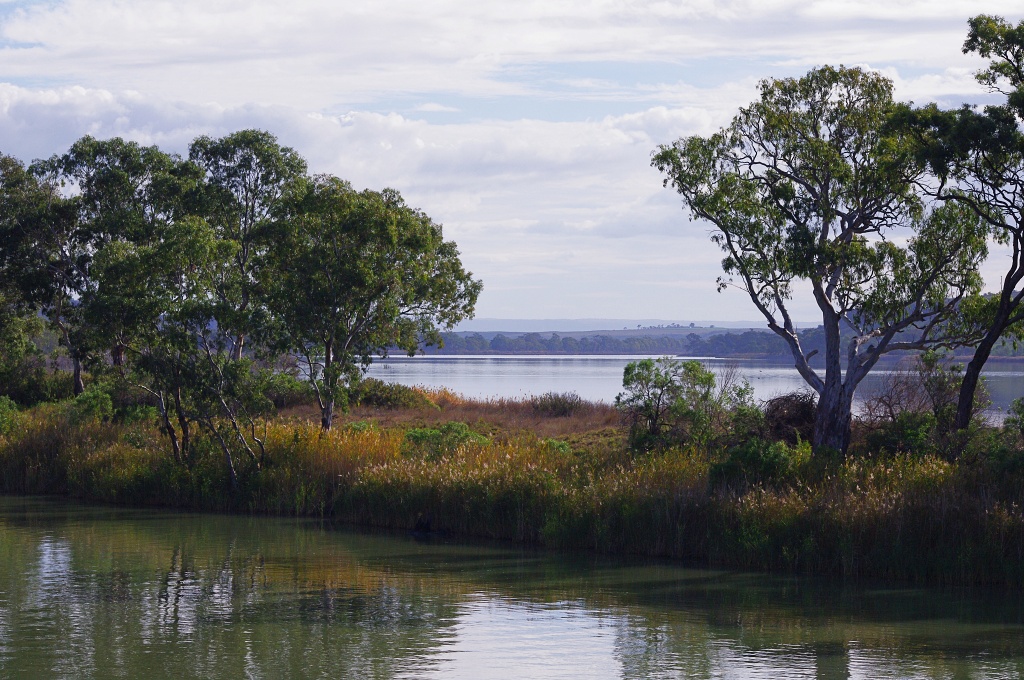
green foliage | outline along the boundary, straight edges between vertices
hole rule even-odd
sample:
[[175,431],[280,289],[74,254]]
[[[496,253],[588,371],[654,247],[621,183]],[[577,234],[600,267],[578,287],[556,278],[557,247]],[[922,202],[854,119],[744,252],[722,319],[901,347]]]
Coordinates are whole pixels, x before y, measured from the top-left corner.
[[866,441],[868,450],[872,452],[895,454],[909,454],[919,456],[930,455],[936,452],[936,436],[937,424],[936,417],[931,413],[923,411],[901,411],[893,420],[883,422],[878,428],[868,434]]
[[629,428],[630,445],[636,450],[653,450],[678,445],[692,444],[705,451],[712,447],[716,438],[727,432],[732,412],[739,408],[747,417],[752,391],[748,384],[736,382],[734,372],[717,381],[715,375],[698,361],[691,360],[683,362],[667,357],[656,359],[645,359],[627,364],[623,377],[624,392],[618,395],[615,402]]
[[482,285],[463,269],[455,243],[443,239],[442,229],[425,214],[406,205],[401,196],[393,190],[356,192],[348,183],[334,177],[317,176],[292,193],[283,207],[283,218],[276,223],[267,277],[262,281],[269,308],[283,328],[282,346],[301,357],[319,395],[323,427],[329,430],[335,402],[345,387],[358,381],[359,369],[394,347],[413,355],[421,343],[436,344],[441,341],[439,327],[447,328],[471,314]]
[[[760,99],[741,109],[730,126],[709,137],[692,136],[658,148],[652,163],[666,175],[665,184],[678,190],[690,214],[713,225],[713,240],[724,250],[722,287],[734,283],[746,292],[771,329],[786,341],[801,376],[819,395],[819,425],[814,433],[816,449],[845,450],[849,442],[852,395],[882,354],[902,348],[898,331],[913,323],[926,331],[912,342],[918,348],[967,342],[963,329],[942,322],[956,315],[960,300],[980,290],[979,263],[986,253],[986,227],[976,213],[952,202],[927,211],[915,181],[924,171],[913,152],[912,137],[886,126],[896,107],[892,99],[892,83],[882,76],[859,69],[823,67],[811,71],[803,77],[762,81]],[[825,344],[825,377],[810,366],[807,353],[793,327],[789,301],[801,287],[814,292],[821,309],[824,334],[836,340]],[[840,319],[856,330],[842,347]],[[905,240],[887,237],[903,233]]]
[[278,372],[269,376],[264,385],[264,394],[273,404],[275,408],[280,409],[300,405],[306,405],[315,403],[315,395],[308,382],[288,373]]
[[10,434],[17,426],[19,418],[19,410],[16,403],[7,396],[0,395],[0,436],[5,436]]
[[113,404],[110,394],[98,387],[90,387],[69,403],[68,408],[69,420],[73,426],[95,421],[104,422],[112,419],[114,412]]
[[350,390],[349,401],[354,405],[391,409],[416,409],[420,408],[437,409],[436,405],[420,390],[397,383],[391,383],[372,378],[364,378]]
[[530,398],[530,404],[535,414],[551,417],[569,417],[586,409],[590,405],[574,392],[557,393],[553,392],[548,392],[541,395],[537,395]]
[[408,454],[415,453],[421,455],[428,460],[435,461],[453,453],[459,448],[471,445],[485,445],[490,441],[484,436],[474,432],[465,424],[460,422],[448,422],[436,428],[415,428],[407,431],[405,437],[406,445],[403,450]]
[[755,437],[746,442],[730,449],[726,460],[711,466],[709,473],[709,482],[712,488],[720,488],[727,487],[741,491],[752,485],[764,484],[777,486],[791,484],[796,480],[800,468],[810,460],[811,452],[809,442],[800,442],[792,447],[783,442],[770,442]]

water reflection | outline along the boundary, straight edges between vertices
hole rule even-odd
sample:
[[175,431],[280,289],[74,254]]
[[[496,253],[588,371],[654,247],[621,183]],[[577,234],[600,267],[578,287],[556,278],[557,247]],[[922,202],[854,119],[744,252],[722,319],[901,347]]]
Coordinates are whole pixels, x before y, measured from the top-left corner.
[[406,538],[344,532],[310,523],[263,518],[205,517],[62,505],[38,499],[0,498],[0,677],[163,677],[590,678],[982,678],[1017,677],[1024,673],[1024,611],[1020,595],[845,587],[800,579],[696,570],[672,564],[605,559],[584,555],[558,556],[506,546],[418,543]]

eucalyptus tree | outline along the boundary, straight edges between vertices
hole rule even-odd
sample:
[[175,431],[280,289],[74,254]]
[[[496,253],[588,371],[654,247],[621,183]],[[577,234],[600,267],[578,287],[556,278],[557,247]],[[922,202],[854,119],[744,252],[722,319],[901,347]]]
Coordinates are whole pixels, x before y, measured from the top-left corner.
[[[771,329],[788,343],[797,371],[818,395],[813,446],[818,450],[845,450],[849,442],[853,396],[859,384],[883,355],[892,351],[955,345],[965,340],[948,322],[962,299],[980,289],[977,265],[985,252],[985,230],[972,212],[951,203],[929,211],[914,188],[922,170],[907,139],[886,130],[885,123],[894,110],[891,83],[880,75],[858,69],[822,67],[801,78],[762,81],[759,100],[740,110],[730,126],[709,137],[692,136],[658,148],[653,163],[680,194],[690,215],[714,226],[713,240],[725,253],[720,288],[732,284],[744,289]],[[793,297],[808,287],[821,316],[825,340],[823,375],[813,367],[800,341],[790,308]]]
[[83,392],[82,363],[83,353],[75,337],[79,326],[76,299],[88,283],[88,266],[92,252],[89,233],[79,219],[77,198],[63,195],[59,176],[37,166],[27,168],[18,160],[3,155],[0,160],[0,285],[10,299],[29,309],[42,311],[56,330],[63,344],[67,346],[74,368],[74,388],[76,394]]
[[280,145],[271,133],[250,129],[236,132],[219,139],[202,136],[191,142],[189,158],[205,171],[206,190],[197,209],[214,228],[219,239],[234,244],[233,254],[218,270],[215,281],[216,303],[213,318],[231,340],[230,358],[241,359],[247,338],[268,328],[269,320],[258,289],[262,268],[269,244],[265,236],[282,199],[291,188],[305,177],[306,163],[295,150]]
[[385,355],[393,347],[414,354],[421,342],[440,343],[440,331],[471,315],[482,284],[463,269],[455,243],[443,239],[442,228],[425,214],[406,205],[399,193],[393,190],[356,192],[348,183],[334,177],[321,176],[311,180],[289,205],[289,218],[280,222],[273,250],[273,266],[265,269],[271,308],[284,327],[285,347],[300,356],[320,403],[323,429],[330,430],[339,391],[371,362],[373,355]]
[[77,216],[90,256],[81,288],[77,293],[77,313],[76,342],[80,354],[90,354],[97,365],[104,365],[107,351],[114,366],[120,366],[137,326],[145,316],[133,295],[122,292],[122,287],[130,289],[137,283],[116,272],[94,265],[113,256],[104,257],[105,250],[116,252],[159,242],[175,219],[180,219],[187,209],[182,195],[197,190],[199,175],[196,169],[153,146],[146,147],[120,138],[100,140],[87,136],[75,142],[67,152],[37,166],[55,175],[76,198]]
[[989,66],[977,74],[977,79],[992,91],[1005,95],[1006,103],[977,110],[967,106],[951,111],[940,110],[934,104],[917,110],[904,109],[895,120],[904,131],[917,137],[921,154],[938,180],[929,190],[940,199],[968,206],[990,228],[993,238],[1009,249],[999,287],[995,294],[976,299],[965,311],[964,323],[974,325],[980,334],[972,358],[965,369],[958,398],[955,427],[962,430],[970,424],[981,373],[994,347],[1009,334],[1020,338],[1024,314],[1024,190],[1024,20],[1014,26],[999,17],[980,15],[969,20],[969,33],[962,50],[992,59]]

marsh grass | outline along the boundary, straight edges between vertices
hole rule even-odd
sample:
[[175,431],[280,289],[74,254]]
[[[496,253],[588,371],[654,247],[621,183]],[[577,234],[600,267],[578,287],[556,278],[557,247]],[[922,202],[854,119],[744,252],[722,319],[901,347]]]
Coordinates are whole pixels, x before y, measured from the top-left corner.
[[[354,410],[327,434],[294,411],[267,423],[263,466],[239,462],[237,488],[232,488],[219,447],[199,437],[190,466],[175,464],[153,419],[104,420],[104,406],[90,409],[71,403],[42,405],[16,413],[17,425],[0,434],[0,483],[4,492],[59,494],[111,503],[319,517],[366,525],[538,543],[554,547],[681,558],[719,567],[831,574],[850,579],[885,579],[909,582],[1024,586],[1024,458],[1020,433],[981,432],[973,454],[958,462],[935,455],[883,453],[842,458],[809,457],[768,445],[770,467],[737,483],[711,483],[714,468],[729,462],[729,452],[711,453],[692,446],[642,454],[630,451],[616,413],[598,407],[564,416],[538,414],[532,403],[501,400],[474,402],[443,392],[430,392],[431,408]],[[740,454],[740,465],[759,465],[746,460],[762,448]],[[417,428],[448,435],[408,434]]]

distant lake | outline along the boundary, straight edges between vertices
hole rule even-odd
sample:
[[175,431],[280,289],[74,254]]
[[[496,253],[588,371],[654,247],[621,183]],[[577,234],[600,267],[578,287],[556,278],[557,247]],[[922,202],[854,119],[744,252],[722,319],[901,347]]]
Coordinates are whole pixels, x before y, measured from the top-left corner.
[[[585,399],[612,403],[622,388],[622,376],[625,365],[644,357],[632,355],[582,356],[578,355],[454,356],[400,356],[374,361],[367,375],[386,381],[430,387],[445,387],[471,398],[488,398],[492,397],[523,398],[548,392],[575,392]],[[808,388],[791,364],[758,360],[694,357],[718,373],[734,365],[754,389],[754,397],[759,400]],[[994,362],[984,375],[993,400],[991,415],[998,419],[1015,398],[1024,396],[1024,364],[1013,363],[999,364]],[[872,394],[883,383],[891,368],[876,368],[861,385],[858,392],[858,403]]]

